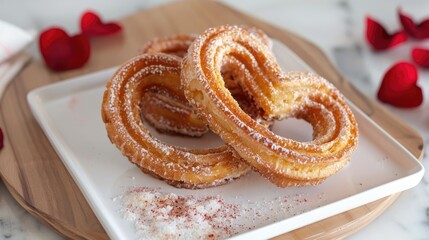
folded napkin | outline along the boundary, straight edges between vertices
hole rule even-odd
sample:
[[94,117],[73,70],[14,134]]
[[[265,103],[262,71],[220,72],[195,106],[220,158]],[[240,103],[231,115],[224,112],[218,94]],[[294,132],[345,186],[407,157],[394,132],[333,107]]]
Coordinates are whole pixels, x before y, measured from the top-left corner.
[[35,37],[35,33],[26,31],[11,24],[0,20],[0,63],[4,62],[4,61],[13,56],[22,50],[33,41]]
[[30,32],[25,31],[9,23],[0,20],[0,100],[4,90],[9,82],[16,76],[25,64],[31,59],[30,55],[20,52],[33,41],[35,37],[35,34]]
[[10,59],[0,64],[0,101],[4,91],[8,84],[20,71],[31,58],[30,54],[20,53]]

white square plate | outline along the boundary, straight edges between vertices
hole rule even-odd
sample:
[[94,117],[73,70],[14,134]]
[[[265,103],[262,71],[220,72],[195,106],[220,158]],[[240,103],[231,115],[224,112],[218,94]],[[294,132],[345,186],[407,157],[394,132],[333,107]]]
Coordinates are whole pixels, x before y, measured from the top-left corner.
[[[246,216],[238,220],[238,234],[231,237],[237,239],[256,239],[272,237],[292,230],[415,186],[421,180],[424,170],[421,164],[403,147],[352,104],[350,104],[359,124],[360,136],[358,149],[353,153],[351,161],[346,167],[319,186],[312,187],[280,189],[255,173],[250,174],[224,186],[200,190],[177,189],[166,184],[143,173],[126,159],[107,138],[105,128],[101,118],[100,110],[104,85],[116,69],[110,69],[43,87],[32,91],[27,97],[34,115],[78,185],[110,237],[114,239],[138,239],[133,223],[124,219],[121,215],[121,202],[112,200],[132,186],[143,186],[156,188],[163,192],[185,195],[208,196],[220,195],[226,202],[235,203],[248,208],[255,208],[261,214],[260,218]],[[308,124],[298,121],[285,120],[275,124],[274,131],[282,135],[301,140],[309,140],[312,131]],[[275,40],[274,51],[279,62],[286,70],[312,70],[289,49]],[[154,135],[165,141],[191,147],[199,147],[217,143],[216,137],[212,134],[196,139],[162,135],[151,129]],[[288,199],[288,204],[282,204],[277,199]]]

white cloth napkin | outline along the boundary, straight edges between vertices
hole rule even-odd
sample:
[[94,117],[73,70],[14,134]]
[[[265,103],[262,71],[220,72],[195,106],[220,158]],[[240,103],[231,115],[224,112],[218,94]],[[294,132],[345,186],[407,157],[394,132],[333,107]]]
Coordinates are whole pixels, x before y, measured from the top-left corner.
[[0,101],[4,91],[8,84],[20,71],[31,58],[30,54],[20,53],[8,60],[0,64]]
[[1,99],[3,92],[8,84],[19,72],[31,58],[31,56],[27,54],[20,52],[33,41],[35,36],[35,33],[25,31],[9,23],[0,20],[0,99]]
[[34,40],[35,34],[33,31],[26,31],[18,27],[4,21],[0,20],[0,63],[4,62],[4,61],[13,56],[22,50]]

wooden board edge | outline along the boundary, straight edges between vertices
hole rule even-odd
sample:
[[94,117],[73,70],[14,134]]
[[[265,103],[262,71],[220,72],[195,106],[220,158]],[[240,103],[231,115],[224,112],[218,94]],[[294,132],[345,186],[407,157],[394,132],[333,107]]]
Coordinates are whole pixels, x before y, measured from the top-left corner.
[[33,207],[24,200],[20,194],[18,194],[16,190],[9,184],[8,184],[7,180],[3,178],[0,173],[0,177],[4,184],[6,188],[17,203],[31,215],[44,223],[51,229],[55,232],[61,235],[71,239],[80,239],[84,240],[89,239],[82,235],[76,233],[80,232],[79,231],[65,227],[60,224],[58,224],[57,220],[53,220],[49,215],[45,214],[37,209]]

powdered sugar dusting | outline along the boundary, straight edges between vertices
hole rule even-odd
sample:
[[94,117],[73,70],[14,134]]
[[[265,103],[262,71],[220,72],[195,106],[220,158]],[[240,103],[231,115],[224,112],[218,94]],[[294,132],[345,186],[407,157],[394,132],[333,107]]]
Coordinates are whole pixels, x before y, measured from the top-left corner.
[[[182,82],[185,89],[185,94],[193,107],[199,110],[201,115],[206,119],[211,130],[217,134],[227,143],[233,147],[244,160],[277,185],[283,187],[309,184],[310,180],[314,180],[311,184],[316,184],[335,173],[349,161],[350,155],[357,147],[358,131],[358,126],[350,109],[337,89],[326,80],[315,74],[300,72],[283,72],[266,46],[249,34],[246,30],[236,26],[222,26],[206,30],[191,46],[182,65]],[[292,117],[306,119],[313,127],[315,132],[313,141],[303,143],[279,136],[254,121],[237,106],[231,96],[225,93],[220,66],[223,58],[232,55],[243,64],[243,73],[249,72],[250,77],[243,82],[243,87],[252,97],[256,105],[262,109],[267,116],[277,119]],[[309,180],[300,182],[288,181],[287,178]]]
[[227,203],[219,196],[196,197],[192,196],[181,196],[171,193],[163,193],[150,188],[141,187],[130,189],[122,199],[124,216],[127,220],[134,221],[137,234],[141,239],[223,239],[235,233],[232,224],[239,214],[237,205]]
[[161,188],[138,187],[131,187],[122,195],[114,199],[114,201],[119,199],[122,205],[121,212],[124,218],[133,223],[139,239],[222,239],[295,216],[323,204],[324,200],[324,193],[286,193],[271,197],[263,197],[251,200],[239,195],[234,197],[230,196],[210,195],[197,196],[191,195],[179,195],[161,191]]
[[[139,166],[145,172],[165,180],[170,184],[177,187],[192,188],[204,188],[227,183],[245,174],[249,169],[247,164],[237,161],[230,161],[236,158],[228,147],[211,148],[195,151],[163,143],[152,135],[145,126],[141,116],[140,103],[145,89],[154,86],[154,82],[159,85],[164,76],[179,76],[180,68],[180,58],[163,54],[145,55],[135,57],[130,60],[119,69],[108,83],[103,99],[102,112],[107,131],[110,139],[130,161]],[[225,171],[219,171],[219,165],[223,167]]]

